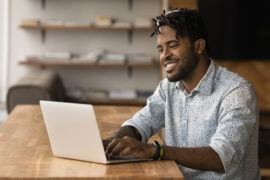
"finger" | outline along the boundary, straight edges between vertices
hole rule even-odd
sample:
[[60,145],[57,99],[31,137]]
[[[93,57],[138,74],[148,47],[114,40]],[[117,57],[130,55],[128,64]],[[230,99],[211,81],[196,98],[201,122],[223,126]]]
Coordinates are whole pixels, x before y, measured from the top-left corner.
[[105,151],[107,147],[110,142],[108,139],[103,139],[102,141],[104,149]]
[[123,139],[127,139],[128,140],[132,139],[132,138],[128,136],[124,136]]
[[119,142],[120,139],[117,138],[117,139],[112,140],[108,145],[106,149],[106,154],[109,155],[114,148]]
[[129,147],[127,147],[121,151],[120,155],[122,156],[131,155],[131,148]]
[[113,156],[118,155],[127,147],[127,144],[124,142],[122,141],[118,143],[113,149],[109,155],[109,156]]

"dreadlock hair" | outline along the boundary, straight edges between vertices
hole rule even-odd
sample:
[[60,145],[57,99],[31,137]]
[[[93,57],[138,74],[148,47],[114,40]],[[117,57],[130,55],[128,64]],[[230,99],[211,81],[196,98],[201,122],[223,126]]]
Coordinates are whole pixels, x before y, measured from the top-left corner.
[[183,37],[188,37],[190,41],[194,43],[197,40],[201,38],[205,40],[206,42],[206,50],[208,45],[207,34],[204,24],[197,10],[191,10],[184,8],[180,8],[182,9],[176,9],[171,11],[165,12],[165,9],[163,12],[160,16],[156,16],[158,17],[152,19],[154,22],[154,31],[151,35],[152,38],[152,36],[160,34],[160,27],[166,25],[170,26],[172,28],[176,31],[176,38]]

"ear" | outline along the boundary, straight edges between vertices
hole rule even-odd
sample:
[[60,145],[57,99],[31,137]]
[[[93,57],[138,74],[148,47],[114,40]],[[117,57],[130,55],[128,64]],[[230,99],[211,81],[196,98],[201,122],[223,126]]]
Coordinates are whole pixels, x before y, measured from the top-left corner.
[[200,55],[205,51],[206,43],[204,39],[201,38],[197,40],[194,42],[194,50],[198,53],[196,54]]

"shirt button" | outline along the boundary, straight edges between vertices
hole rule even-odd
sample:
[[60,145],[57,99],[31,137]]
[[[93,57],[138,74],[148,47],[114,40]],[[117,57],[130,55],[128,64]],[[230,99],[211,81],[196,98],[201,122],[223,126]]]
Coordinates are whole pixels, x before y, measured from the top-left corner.
[[185,120],[183,120],[183,124],[186,124],[188,122]]

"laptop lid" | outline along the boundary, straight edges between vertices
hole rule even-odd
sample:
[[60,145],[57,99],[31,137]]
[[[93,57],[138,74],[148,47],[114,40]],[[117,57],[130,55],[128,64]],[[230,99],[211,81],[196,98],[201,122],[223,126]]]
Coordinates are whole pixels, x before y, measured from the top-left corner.
[[107,163],[107,161],[104,150],[101,137],[99,131],[97,122],[95,116],[94,110],[92,105],[86,104],[65,103],[61,102],[44,101],[40,101],[41,108],[49,138],[53,154],[58,157],[62,157],[66,158],[75,159],[94,162],[101,163]]

